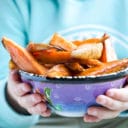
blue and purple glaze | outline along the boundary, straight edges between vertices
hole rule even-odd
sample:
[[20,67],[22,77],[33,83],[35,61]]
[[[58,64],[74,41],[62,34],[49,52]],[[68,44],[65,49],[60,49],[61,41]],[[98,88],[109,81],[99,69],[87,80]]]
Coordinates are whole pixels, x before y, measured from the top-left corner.
[[42,76],[36,75],[22,71],[19,72],[21,76],[22,81],[31,84],[32,88],[33,88],[33,92],[35,92],[37,91],[45,95],[46,99],[47,99],[48,105],[53,111],[54,112],[58,114],[58,115],[70,117],[81,117],[86,113],[87,109],[89,106],[98,105],[95,100],[98,95],[103,94],[109,89],[112,88],[121,88],[125,83],[127,78],[128,70],[128,69],[126,69],[119,72],[107,75],[94,77],[96,76],[81,78],[58,78],[52,79],[46,78]]

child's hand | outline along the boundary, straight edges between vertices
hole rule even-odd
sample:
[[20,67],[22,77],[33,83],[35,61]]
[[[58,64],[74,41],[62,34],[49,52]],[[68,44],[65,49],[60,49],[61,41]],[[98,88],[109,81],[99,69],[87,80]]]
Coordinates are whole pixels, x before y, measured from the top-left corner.
[[106,93],[106,97],[105,95],[101,95],[97,97],[96,101],[103,106],[105,107],[90,107],[87,112],[87,113],[84,117],[84,121],[87,122],[96,122],[100,121],[104,119],[109,119],[117,117],[120,113],[121,112],[126,111],[124,110],[128,110],[128,85],[126,86],[124,87],[126,88],[116,89],[109,89]]
[[8,82],[7,91],[14,101],[18,103],[18,105],[22,107],[27,110],[30,114],[38,114],[44,116],[50,116],[51,112],[47,107],[45,103],[44,103],[40,94],[30,94],[31,90],[31,86],[27,84],[21,82],[19,78],[19,76],[16,71],[11,71],[9,77]]

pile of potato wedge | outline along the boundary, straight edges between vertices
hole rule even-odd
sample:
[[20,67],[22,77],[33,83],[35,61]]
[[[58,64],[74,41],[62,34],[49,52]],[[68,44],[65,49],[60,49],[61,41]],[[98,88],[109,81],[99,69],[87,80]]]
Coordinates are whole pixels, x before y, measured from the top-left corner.
[[128,58],[118,59],[115,51],[112,45],[111,39],[109,35],[105,34],[99,38],[91,38],[83,40],[79,40],[69,41],[67,40],[57,33],[55,33],[47,44],[45,43],[36,43],[30,42],[26,48],[24,48],[19,45],[15,42],[5,37],[3,37],[2,42],[3,45],[10,54],[11,59],[9,63],[9,68],[12,69],[19,69],[28,72],[41,75],[52,78],[57,77],[78,76],[84,76],[99,75],[106,74],[119,71],[120,70],[128,67]]

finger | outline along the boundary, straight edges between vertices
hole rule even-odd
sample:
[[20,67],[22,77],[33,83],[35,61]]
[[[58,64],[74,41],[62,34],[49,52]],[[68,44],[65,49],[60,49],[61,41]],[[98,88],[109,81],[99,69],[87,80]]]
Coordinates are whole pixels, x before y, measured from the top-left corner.
[[25,83],[21,83],[17,84],[14,88],[14,93],[18,96],[22,96],[26,94],[31,92],[31,86]]
[[102,107],[90,107],[87,112],[89,114],[87,115],[93,116],[97,118],[97,120],[108,119],[114,118],[118,116],[120,112],[118,111],[109,110],[109,109]]
[[18,98],[18,102],[22,107],[27,108],[31,107],[41,102],[42,100],[42,98],[40,94],[29,94]]
[[41,115],[43,113],[47,110],[47,107],[45,103],[41,102],[40,103],[36,105],[31,107],[32,108],[28,108],[28,111],[32,114],[37,114]]
[[15,82],[13,84],[19,83],[20,81],[20,77],[17,70],[12,70],[11,72],[10,70],[9,81]]
[[46,111],[41,114],[41,116],[45,117],[49,117],[51,115],[51,111],[52,110],[48,109]]
[[128,102],[128,87],[124,88],[118,89],[111,89],[106,92],[106,95],[114,99],[119,100],[124,102]]
[[97,122],[101,120],[96,117],[95,116],[86,114],[83,119],[85,122]]
[[111,98],[104,95],[100,95],[96,98],[96,102],[109,109],[112,110],[122,111],[126,109],[127,107],[128,109],[128,102],[122,102]]

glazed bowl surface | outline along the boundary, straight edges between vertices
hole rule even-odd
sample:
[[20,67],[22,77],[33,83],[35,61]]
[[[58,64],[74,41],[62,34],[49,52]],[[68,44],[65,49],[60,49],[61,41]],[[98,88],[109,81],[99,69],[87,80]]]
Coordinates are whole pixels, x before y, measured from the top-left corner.
[[97,105],[99,106],[100,105],[96,103],[96,98],[98,95],[105,94],[105,93],[108,89],[115,88],[122,88],[125,83],[127,78],[128,72],[128,68],[125,69],[115,73],[112,73],[108,75],[97,76],[79,77],[56,78],[47,78],[43,76],[25,72],[20,70],[19,73],[21,76],[22,81],[27,83],[31,85],[33,89],[33,92],[40,93],[45,96],[45,99],[49,108],[54,112],[59,115],[63,116],[72,117],[82,117],[86,112],[88,107],[96,105],[97,107]]

